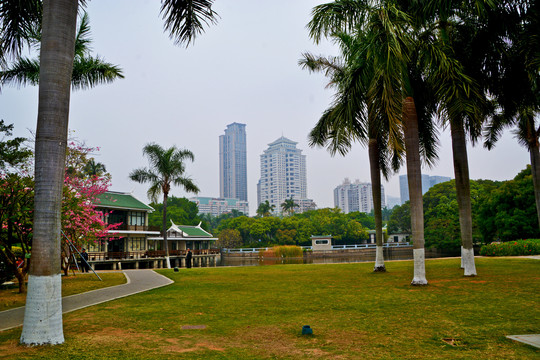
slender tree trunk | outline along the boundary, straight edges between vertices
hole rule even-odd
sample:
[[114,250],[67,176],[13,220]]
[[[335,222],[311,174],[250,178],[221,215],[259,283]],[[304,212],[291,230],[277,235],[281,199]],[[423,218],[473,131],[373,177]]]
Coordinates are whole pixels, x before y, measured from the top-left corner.
[[[21,294],[26,292],[25,274],[23,269],[24,268],[20,268],[15,271],[15,276],[18,282],[19,292]],[[23,267],[25,265],[21,266]]]
[[427,281],[425,271],[424,229],[423,205],[421,173],[421,166],[419,146],[418,119],[413,97],[408,97],[404,100],[403,107],[403,120],[408,182],[410,200],[411,226],[413,242],[414,270],[414,276],[411,285],[427,285]]
[[470,184],[468,162],[465,133],[462,122],[457,123],[454,121],[450,122],[451,133],[454,168],[459,215],[462,245],[462,264],[465,276],[476,276],[476,272],[474,256],[472,233],[472,216],[470,190]]
[[379,148],[377,139],[373,138],[369,139],[368,147],[372,188],[372,193],[374,209],[375,226],[376,234],[376,257],[375,261],[374,272],[386,272],[383,253],[383,233],[382,228],[381,189],[381,179],[379,157]]
[[534,138],[529,140],[529,150],[531,162],[531,174],[532,174],[534,190],[539,228],[540,226],[540,157],[539,144],[535,134]]
[[39,97],[35,150],[35,207],[32,250],[24,322],[20,341],[24,344],[59,344],[64,342],[62,322],[60,229],[61,231],[61,204],[69,114],[70,87],[73,64],[78,1],[70,0],[45,0],[43,4],[43,13],[40,64]]
[[162,225],[164,242],[164,249],[166,253],[165,257],[166,261],[166,267],[170,269],[171,268],[170,264],[170,260],[168,247],[167,232],[167,206],[168,194],[164,192],[163,207],[163,221]]

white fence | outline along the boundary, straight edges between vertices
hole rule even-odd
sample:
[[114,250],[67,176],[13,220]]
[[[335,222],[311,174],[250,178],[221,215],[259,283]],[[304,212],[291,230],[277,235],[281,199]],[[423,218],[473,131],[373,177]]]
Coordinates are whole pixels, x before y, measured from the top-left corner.
[[[228,249],[226,248],[222,249],[222,252],[231,253],[259,253],[260,251],[264,251],[271,250],[271,247],[267,247],[263,248],[244,248]],[[353,244],[351,245],[333,245],[331,250],[356,249],[364,249],[375,248],[377,244]],[[382,246],[388,248],[401,247],[412,247],[407,243],[386,243]],[[313,246],[302,246],[303,249],[307,249],[311,250]]]

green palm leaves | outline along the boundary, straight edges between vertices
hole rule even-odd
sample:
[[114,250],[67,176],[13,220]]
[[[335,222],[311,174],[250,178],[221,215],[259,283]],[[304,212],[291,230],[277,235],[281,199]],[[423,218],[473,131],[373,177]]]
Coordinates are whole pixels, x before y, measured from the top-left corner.
[[149,160],[150,168],[142,168],[132,171],[129,176],[134,181],[141,183],[150,183],[150,187],[147,193],[149,198],[154,202],[158,203],[158,196],[162,194],[167,197],[170,191],[172,185],[183,187],[187,192],[197,193],[199,189],[194,183],[191,178],[184,176],[185,170],[185,161],[188,160],[194,161],[194,155],[191,151],[178,149],[174,146],[170,148],[166,149],[157,144],[148,144],[143,149],[143,153]]
[[[84,13],[81,18],[76,36],[75,45],[75,53],[71,85],[73,89],[86,89],[91,88],[99,84],[110,83],[119,78],[124,78],[122,71],[118,66],[106,62],[98,56],[94,57],[90,55],[91,47],[90,30],[88,14]],[[18,86],[37,85],[39,81],[39,76],[40,70],[39,59],[32,59],[21,57],[6,69],[0,72],[0,85],[10,84]],[[37,24],[26,30],[24,36],[29,45],[34,48],[39,50],[41,43],[41,34]]]

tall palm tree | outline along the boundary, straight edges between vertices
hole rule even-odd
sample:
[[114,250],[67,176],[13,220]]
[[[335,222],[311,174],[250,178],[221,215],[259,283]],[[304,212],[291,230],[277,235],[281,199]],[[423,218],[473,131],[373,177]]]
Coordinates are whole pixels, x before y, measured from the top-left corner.
[[[399,138],[398,132],[403,131],[411,207],[411,217],[413,238],[414,270],[412,285],[426,285],[425,266],[423,210],[421,182],[421,167],[420,156],[421,150],[428,165],[436,157],[435,152],[434,130],[427,112],[429,102],[417,101],[422,99],[422,91],[418,91],[424,84],[415,57],[412,19],[398,8],[393,1],[366,2],[362,1],[338,0],[331,3],[320,5],[313,9],[313,17],[308,26],[312,38],[317,42],[323,37],[342,30],[352,30],[356,27],[367,29],[374,34],[370,46],[374,72],[369,91],[370,96],[383,100],[370,102],[375,116],[384,116],[388,118],[390,140]],[[394,142],[395,149],[399,151],[398,142]]]
[[[124,78],[121,69],[117,66],[106,62],[98,56],[94,57],[90,56],[90,30],[88,13],[84,12],[81,18],[75,41],[75,54],[71,84],[73,89],[83,89],[90,88],[98,84],[109,83],[119,78]],[[10,84],[19,86],[24,85],[38,85],[39,79],[39,59],[31,59],[24,57],[20,57],[13,63],[4,70],[0,72],[0,85]],[[40,24],[36,24],[36,26],[28,30],[26,35],[26,39],[30,46],[39,50],[41,42]]]
[[289,198],[284,200],[284,201],[281,205],[282,211],[287,213],[290,215],[289,216],[293,214],[296,207],[300,207],[299,206],[294,200],[291,195],[291,197]]
[[167,268],[170,268],[170,262],[167,238],[167,202],[170,190],[172,185],[181,186],[187,192],[198,193],[199,189],[194,183],[191,178],[184,176],[185,170],[185,159],[194,161],[194,156],[192,152],[188,150],[179,150],[174,146],[165,150],[159,145],[151,143],[146,145],[143,149],[143,154],[149,158],[150,164],[150,168],[141,168],[132,171],[129,176],[131,180],[141,183],[150,183],[150,187],[147,193],[152,202],[158,203],[158,195],[163,194],[163,215],[162,230],[164,241],[164,249],[166,253],[166,262]]
[[[376,234],[376,254],[374,272],[386,272],[383,253],[381,171],[387,179],[389,175],[389,150],[400,146],[386,148],[388,140],[388,128],[389,122],[374,115],[374,106],[370,106],[369,101],[380,101],[380,99],[368,99],[368,91],[373,75],[368,49],[364,44],[369,44],[368,35],[357,29],[353,35],[342,33],[332,35],[335,42],[340,44],[342,54],[342,58],[333,58],[315,57],[310,54],[304,54],[304,58],[300,61],[300,65],[312,71],[324,71],[330,79],[328,86],[335,87],[338,92],[333,106],[325,112],[317,124],[310,133],[310,145],[326,146],[333,156],[338,151],[342,156],[349,152],[352,143],[356,140],[368,145]],[[400,152],[394,152],[394,166],[399,165]]]
[[538,222],[540,227],[540,148],[539,144],[540,132],[539,116],[540,110],[540,54],[538,50],[540,46],[540,3],[536,2],[531,3],[525,2],[521,5],[507,6],[500,5],[496,10],[499,17],[488,26],[486,31],[491,35],[495,34],[499,39],[504,37],[505,41],[492,41],[488,42],[499,46],[491,48],[490,57],[496,59],[496,66],[504,70],[494,73],[493,80],[489,82],[489,91],[495,97],[500,108],[499,112],[492,116],[486,128],[486,140],[484,145],[489,149],[494,147],[505,128],[514,127],[514,133],[519,143],[529,151],[537,212]]
[[[70,88],[73,70],[77,16],[79,2],[71,0],[44,0],[43,4],[37,0],[0,0],[0,66],[11,56],[19,54],[25,41],[23,34],[26,27],[34,24],[42,18],[42,35],[40,53],[39,97],[35,152],[35,174],[36,179],[33,245],[25,317],[21,339],[23,344],[58,344],[64,342],[61,305],[60,244],[60,220],[61,200],[69,114]],[[211,9],[214,0],[202,0],[184,1],[162,0],[161,12],[165,21],[165,28],[177,44],[190,44],[203,30],[205,25],[215,22],[217,14]]]

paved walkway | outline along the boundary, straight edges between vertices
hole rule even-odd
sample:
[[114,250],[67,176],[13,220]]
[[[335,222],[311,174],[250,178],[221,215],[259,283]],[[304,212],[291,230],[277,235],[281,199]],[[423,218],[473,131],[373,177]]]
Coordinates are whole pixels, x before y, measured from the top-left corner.
[[[124,270],[123,272],[128,280],[126,284],[95,290],[80,294],[63,297],[62,301],[63,313],[69,312],[116,299],[146,291],[171,284],[172,280],[151,270]],[[0,312],[0,332],[23,325],[25,307],[20,307],[9,310]]]

